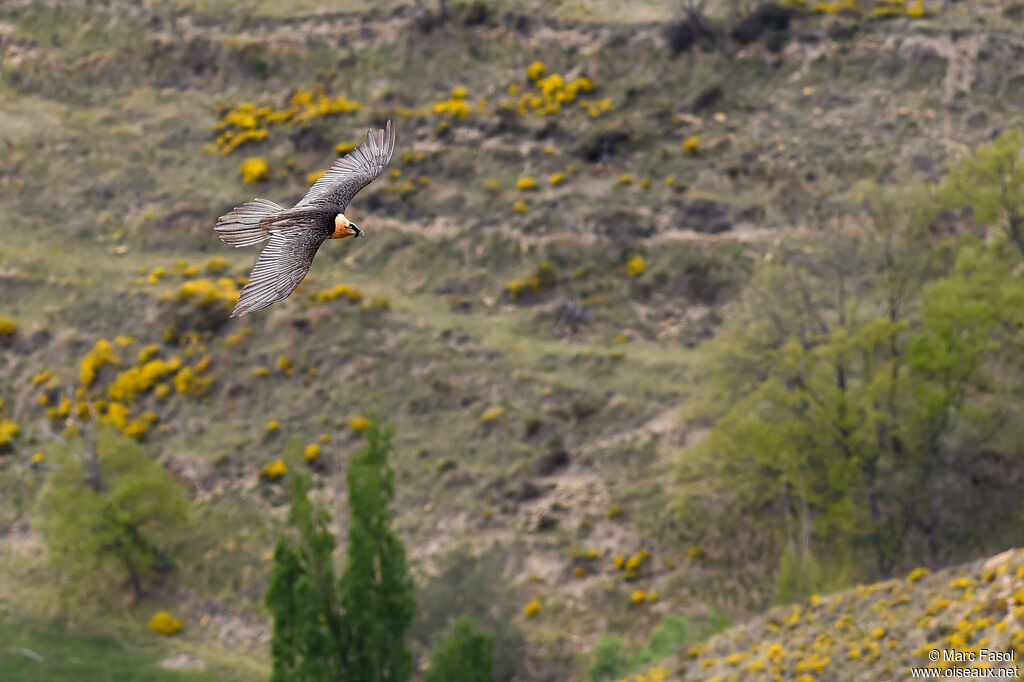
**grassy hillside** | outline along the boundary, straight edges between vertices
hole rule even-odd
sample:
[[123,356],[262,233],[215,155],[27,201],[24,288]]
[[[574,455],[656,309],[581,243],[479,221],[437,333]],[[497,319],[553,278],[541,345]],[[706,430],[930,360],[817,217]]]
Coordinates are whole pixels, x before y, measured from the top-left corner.
[[[985,560],[933,573],[922,567],[903,577],[863,586],[826,597],[813,596],[807,603],[775,608],[766,614],[625,679],[634,682],[654,682],[664,680],[717,680],[912,679],[911,668],[929,668],[945,677],[964,675],[970,669],[988,669],[991,677],[1013,676],[1024,650],[1024,554],[1019,550],[1010,550]],[[933,662],[933,651],[941,652]]]
[[[662,2],[454,2],[446,20],[409,2],[222,2],[215,0],[72,2],[22,0],[0,6],[0,316],[11,323],[0,331],[0,418],[18,427],[0,446],[0,596],[13,628],[60,615],[81,635],[125,633],[140,668],[169,655],[144,628],[152,613],[167,608],[186,624],[173,647],[241,680],[267,677],[269,625],[262,603],[274,543],[286,516],[283,480],[266,474],[292,436],[321,448],[309,462],[321,501],[339,508],[347,459],[361,444],[351,419],[374,413],[395,426],[396,523],[422,585],[460,548],[496,556],[528,640],[525,680],[583,676],[584,656],[608,632],[639,646],[664,616],[745,618],[772,603],[775,557],[727,574],[709,560],[718,548],[681,544],[672,514],[679,452],[710,426],[694,416],[710,340],[758,265],[783,236],[808,230],[821,197],[840,195],[860,180],[936,182],[965,153],[1022,121],[1019,75],[1007,68],[1024,45],[1018,11],[962,2],[884,17],[794,8],[786,23],[739,41],[723,37],[737,20],[728,2],[708,6],[714,33],[681,50],[679,13]],[[175,547],[176,570],[133,599],[117,586],[85,591],[47,553],[32,520],[69,416],[83,404],[145,446],[189,490],[191,523]],[[228,248],[210,230],[217,217],[255,195],[293,203],[331,161],[389,118],[397,121],[399,144],[388,172],[358,196],[348,213],[369,238],[324,244],[304,285],[287,301],[255,316],[226,318],[257,253]],[[590,312],[575,332],[558,322],[570,299]],[[105,649],[110,642],[70,638],[66,646]],[[18,646],[39,651],[31,626]],[[165,364],[157,377],[142,371],[153,360]]]

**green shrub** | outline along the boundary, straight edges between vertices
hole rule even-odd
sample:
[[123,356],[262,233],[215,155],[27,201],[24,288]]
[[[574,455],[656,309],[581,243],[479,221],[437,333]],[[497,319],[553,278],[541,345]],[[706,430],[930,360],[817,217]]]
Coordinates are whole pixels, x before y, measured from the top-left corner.
[[604,635],[595,647],[590,665],[587,670],[587,679],[591,682],[602,682],[618,678],[626,671],[627,666],[623,651],[623,643],[621,639],[615,636]]
[[430,666],[424,676],[425,682],[490,682],[492,669],[491,651],[493,644],[493,638],[477,629],[472,619],[463,616],[457,620],[449,631],[442,636],[441,640],[429,656]]
[[157,462],[149,458],[142,447],[110,429],[101,428],[94,438],[78,438],[57,451],[51,459],[54,466],[40,494],[36,519],[38,528],[48,547],[51,560],[61,572],[69,575],[77,589],[98,588],[127,581],[136,596],[143,594],[145,582],[156,573],[169,572],[175,565],[169,550],[186,525],[188,502],[184,487]]
[[514,588],[502,579],[503,567],[499,555],[487,553],[476,556],[465,548],[458,548],[451,552],[442,563],[438,574],[420,586],[417,591],[419,612],[413,633],[416,640],[424,648],[435,646],[435,634],[450,629],[458,617],[471,617],[482,631],[492,636],[492,681],[507,682],[522,674],[525,654],[525,639],[523,633],[515,624],[520,608]]

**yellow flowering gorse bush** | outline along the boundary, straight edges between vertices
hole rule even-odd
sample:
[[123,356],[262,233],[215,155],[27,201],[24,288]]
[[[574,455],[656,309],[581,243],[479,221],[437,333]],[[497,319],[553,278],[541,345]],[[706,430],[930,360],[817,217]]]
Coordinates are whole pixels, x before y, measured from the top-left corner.
[[647,268],[645,259],[640,254],[627,261],[626,268],[626,272],[629,277],[637,277],[644,274]]
[[19,425],[12,421],[7,419],[0,419],[0,446],[6,445],[13,441],[20,433],[21,430]]
[[269,178],[269,166],[266,160],[262,157],[251,157],[244,160],[239,167],[239,172],[242,178],[243,184],[252,184]]
[[481,414],[480,421],[485,424],[493,422],[497,420],[505,414],[506,410],[503,406],[492,406],[486,410]]
[[468,101],[468,91],[463,87],[459,86],[454,88],[451,92],[448,100],[434,104],[431,109],[433,113],[443,115],[460,120],[464,120],[469,117],[472,113],[482,113],[486,110],[487,104],[486,98],[481,98],[475,106]]
[[587,93],[597,89],[596,84],[585,76],[569,80],[557,73],[548,73],[547,67],[541,62],[537,61],[528,66],[526,72],[526,84],[514,83],[507,88],[508,95],[517,98],[502,105],[511,109],[521,115],[532,113],[541,117],[558,114],[565,105],[576,102],[593,117],[612,109],[611,100],[595,102],[579,99],[580,93]]
[[362,108],[361,104],[342,96],[331,96],[318,86],[311,88],[300,88],[293,94],[284,108],[276,109],[270,106],[257,106],[251,102],[245,102],[224,111],[221,118],[213,127],[214,131],[222,131],[208,150],[227,154],[246,143],[267,139],[270,129],[287,124],[292,125],[330,116],[357,112]]
[[358,302],[362,300],[364,296],[363,292],[357,288],[353,286],[345,284],[338,284],[331,288],[320,291],[313,296],[318,303],[324,303],[335,300],[339,298],[344,298],[352,302]]
[[9,317],[4,316],[0,316],[0,338],[8,338],[14,335],[18,328],[17,323]]
[[158,634],[166,636],[172,635],[182,630],[184,626],[182,622],[173,617],[168,611],[158,611],[150,620],[148,624],[149,629]]
[[109,364],[117,365],[121,363],[114,354],[113,347],[111,343],[105,339],[99,339],[94,345],[93,349],[86,354],[81,363],[80,382],[84,387],[88,387],[92,385],[96,378],[97,373],[104,365]]
[[287,467],[283,460],[279,459],[264,466],[261,470],[261,475],[269,480],[276,480],[287,473]]

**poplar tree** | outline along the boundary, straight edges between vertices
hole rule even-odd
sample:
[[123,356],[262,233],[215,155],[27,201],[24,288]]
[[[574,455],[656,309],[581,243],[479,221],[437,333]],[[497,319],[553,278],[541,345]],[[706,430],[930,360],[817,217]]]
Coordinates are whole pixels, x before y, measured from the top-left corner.
[[367,447],[351,461],[347,477],[350,518],[347,568],[338,580],[330,557],[337,541],[328,529],[330,518],[326,510],[315,508],[307,497],[311,486],[308,475],[295,475],[290,483],[291,513],[289,522],[296,533],[280,538],[275,553],[275,567],[265,601],[274,616],[273,667],[271,682],[324,682],[342,680],[356,682],[404,682],[411,674],[414,659],[406,641],[416,610],[412,580],[407,570],[404,547],[392,531],[389,506],[394,497],[393,472],[387,462],[391,434],[372,424],[366,433]]

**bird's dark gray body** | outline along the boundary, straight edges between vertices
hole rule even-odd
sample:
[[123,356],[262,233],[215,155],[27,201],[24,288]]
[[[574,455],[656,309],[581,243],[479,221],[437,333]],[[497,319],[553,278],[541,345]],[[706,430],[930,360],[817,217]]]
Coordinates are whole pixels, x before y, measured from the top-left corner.
[[336,161],[293,208],[287,209],[271,201],[259,198],[244,204],[218,219],[215,229],[222,240],[237,247],[267,242],[257,261],[232,313],[232,317],[240,316],[266,307],[289,296],[305,277],[320,246],[327,239],[362,235],[361,231],[345,217],[344,213],[355,194],[379,176],[393,155],[395,142],[393,123],[389,120],[384,129],[367,133],[367,142]]

